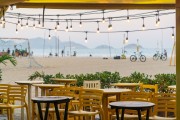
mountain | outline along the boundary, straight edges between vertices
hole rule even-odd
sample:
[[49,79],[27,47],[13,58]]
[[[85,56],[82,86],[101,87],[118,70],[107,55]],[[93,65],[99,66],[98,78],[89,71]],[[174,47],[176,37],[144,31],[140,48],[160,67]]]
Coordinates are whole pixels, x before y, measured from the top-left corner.
[[[51,40],[47,39],[45,39],[45,42],[43,38],[37,37],[39,38],[34,38],[29,40],[31,48],[34,49],[43,49],[43,46],[45,46],[45,48],[50,48],[48,47],[52,48],[56,48],[56,47],[58,43],[58,38],[56,37],[52,37]],[[65,47],[69,47],[71,46],[72,48],[81,49],[86,49],[87,47],[78,43],[74,42],[70,41],[72,42],[67,41],[63,42],[60,40],[59,43],[59,48],[62,49]]]
[[[125,49],[136,49],[137,48],[137,44],[129,44],[125,46]],[[140,45],[139,46],[140,48],[144,48]]]
[[[98,46],[94,49],[109,49],[109,46],[107,45],[101,45],[99,46]],[[110,46],[111,49],[114,49],[112,48],[114,47]]]

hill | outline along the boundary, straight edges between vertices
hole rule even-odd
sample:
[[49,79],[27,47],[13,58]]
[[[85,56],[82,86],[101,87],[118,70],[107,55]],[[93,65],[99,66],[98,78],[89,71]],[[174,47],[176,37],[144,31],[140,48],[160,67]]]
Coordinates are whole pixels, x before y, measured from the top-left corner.
[[[94,49],[109,49],[109,46],[107,45],[101,45],[99,46],[98,46]],[[110,46],[111,49],[114,49],[112,48],[114,47]]]
[[[56,37],[52,37],[51,40],[45,39],[45,42],[43,38],[37,37],[39,38],[35,38],[28,40],[30,41],[30,45],[32,49],[43,49],[43,46],[45,46],[45,48],[50,48],[48,47],[55,48],[56,48],[58,43],[58,38]],[[70,46],[77,49],[86,49],[87,47],[83,45],[79,44],[75,42],[70,41],[72,42],[67,41],[63,42],[60,40],[59,41],[59,48],[62,49],[65,47],[70,47]]]
[[[136,49],[137,48],[137,44],[129,44],[125,46],[125,49]],[[144,48],[140,45],[139,46],[140,48]]]

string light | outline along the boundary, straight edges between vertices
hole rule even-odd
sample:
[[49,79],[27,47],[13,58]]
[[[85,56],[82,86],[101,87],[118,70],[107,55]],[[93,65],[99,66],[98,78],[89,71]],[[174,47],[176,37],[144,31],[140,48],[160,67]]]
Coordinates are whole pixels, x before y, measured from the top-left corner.
[[82,27],[81,15],[80,13],[80,27]]
[[50,29],[49,30],[49,34],[48,39],[51,40]]
[[97,21],[98,28],[97,29],[97,33],[100,33],[99,25],[99,21]]
[[109,18],[109,21],[108,30],[112,30],[112,26],[111,22],[112,18]]
[[175,35],[174,34],[174,27],[172,27],[172,38],[173,40]]
[[102,12],[103,14],[102,23],[105,23],[104,13],[104,9]]
[[16,23],[16,35],[18,32],[18,26],[17,28],[18,25]]
[[72,30],[72,18],[71,21],[70,30]]
[[143,18],[143,22],[142,29],[145,30],[144,18],[143,16],[142,20]]
[[68,32],[69,31],[68,26],[68,20],[66,20],[67,25],[65,31]]
[[85,43],[87,43],[87,31],[86,30],[85,34],[86,32]]
[[27,17],[26,28],[28,28],[28,21],[29,17],[28,19]]
[[129,14],[129,10],[127,10],[127,22],[130,22]]
[[128,43],[128,31],[126,31],[127,33],[126,40],[125,38],[125,43]]

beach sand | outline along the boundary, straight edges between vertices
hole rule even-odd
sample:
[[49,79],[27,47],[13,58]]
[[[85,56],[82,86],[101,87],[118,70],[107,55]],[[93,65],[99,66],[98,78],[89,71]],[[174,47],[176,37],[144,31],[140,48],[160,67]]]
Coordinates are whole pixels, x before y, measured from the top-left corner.
[[[0,68],[2,69],[2,79],[4,79],[0,81],[1,85],[3,83],[15,84],[15,81],[20,81],[20,80],[24,81],[29,79],[27,78],[34,73],[36,71],[42,72],[42,70],[46,74],[52,74],[54,75],[59,72],[63,74],[72,74],[91,73],[107,71],[114,72],[119,72],[121,76],[127,76],[136,71],[138,72],[145,73],[151,75],[153,75],[161,73],[176,73],[176,67],[174,66],[170,66],[169,64],[169,60],[165,61],[157,60],[159,61],[152,61],[154,60],[149,58],[146,62],[142,62],[138,61],[136,62],[132,62],[128,59],[117,59],[115,60],[111,58],[106,59],[100,58],[89,57],[85,58],[81,57],[48,57],[44,58],[40,57],[36,57],[32,59],[21,57],[23,58],[16,58],[17,60],[17,66],[13,66],[8,61],[7,66],[0,64]],[[17,120],[20,119],[20,110],[17,110],[15,116]],[[0,120],[4,120],[7,116],[0,116]],[[32,98],[34,95],[34,89],[32,89]],[[41,65],[42,67],[38,66]]]
[[[34,73],[36,71],[42,72],[42,70],[46,74],[54,74],[54,75],[59,72],[63,74],[75,74],[88,73],[92,73],[106,71],[115,72],[119,72],[121,76],[127,76],[136,71],[139,72],[145,73],[151,75],[153,75],[161,73],[175,73],[176,71],[175,72],[176,66],[172,66],[168,65],[170,64],[169,60],[165,61],[157,60],[159,61],[153,61],[155,60],[149,58],[146,62],[139,62],[141,61],[132,62],[128,59],[115,59],[117,60],[110,58],[106,59],[100,58],[86,57],[88,58],[78,57],[63,57],[65,58],[59,57],[48,57],[44,58],[40,57],[36,57],[30,60],[29,58],[25,58],[21,57],[23,58],[16,58],[17,62],[17,64],[15,67],[12,65],[8,63],[7,66],[1,64],[0,67],[2,70],[2,79],[3,79],[0,83],[9,83],[14,84],[14,81],[24,80],[28,80],[28,77]],[[38,66],[41,65],[42,67]]]

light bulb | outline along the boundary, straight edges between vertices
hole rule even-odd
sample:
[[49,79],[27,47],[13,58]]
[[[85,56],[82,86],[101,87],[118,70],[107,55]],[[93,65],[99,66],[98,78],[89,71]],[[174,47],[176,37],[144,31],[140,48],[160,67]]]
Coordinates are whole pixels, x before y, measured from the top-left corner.
[[172,33],[172,39],[174,39],[174,33]]
[[97,33],[100,33],[99,28],[97,28]]
[[49,35],[48,39],[51,40],[51,36]]
[[142,27],[143,30],[145,30],[145,24],[143,24]]
[[80,22],[80,27],[82,27],[82,22]]

